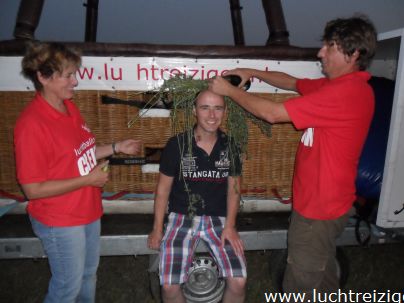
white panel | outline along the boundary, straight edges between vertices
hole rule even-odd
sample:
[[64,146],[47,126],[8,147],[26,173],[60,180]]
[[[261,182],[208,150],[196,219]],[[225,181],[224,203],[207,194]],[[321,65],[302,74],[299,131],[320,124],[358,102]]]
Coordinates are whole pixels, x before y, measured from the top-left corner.
[[[226,70],[242,67],[254,68],[264,70],[282,71],[298,77],[317,78],[322,76],[321,67],[318,61],[286,61],[239,59],[206,59],[184,58],[142,57],[83,57],[82,66],[77,73],[79,84],[76,90],[115,90],[148,91],[159,88],[164,80],[179,74],[184,74],[195,79],[206,79],[222,75]],[[0,57],[0,69],[7,72],[0,73],[0,91],[17,91],[34,90],[33,85],[21,76],[21,57]],[[283,92],[282,90],[272,87],[254,78],[249,92],[260,92],[264,93]]]
[[399,47],[395,51],[398,56],[396,79],[391,121],[386,156],[383,178],[377,221],[377,225],[384,227],[404,227],[404,210],[400,211],[404,206],[404,115],[404,44],[403,39],[404,29],[402,29],[379,35],[379,40],[400,39]]

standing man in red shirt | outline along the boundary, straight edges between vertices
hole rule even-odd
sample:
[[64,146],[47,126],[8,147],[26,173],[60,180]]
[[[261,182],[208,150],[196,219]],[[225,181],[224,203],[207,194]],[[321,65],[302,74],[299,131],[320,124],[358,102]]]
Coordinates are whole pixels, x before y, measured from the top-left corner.
[[376,31],[371,22],[363,16],[355,16],[347,19],[336,19],[327,23],[322,39],[324,44],[318,53],[325,77],[318,79],[299,79],[281,72],[269,72],[252,69],[235,69],[226,73],[239,75],[242,79],[240,86],[253,77],[280,88],[298,92],[300,96],[278,103],[246,92],[240,88],[234,87],[221,77],[210,80],[209,89],[215,93],[229,97],[254,115],[271,123],[292,122],[297,129],[305,130],[297,151],[293,183],[293,209],[288,235],[288,261],[283,283],[284,292],[302,292],[307,294],[306,298],[311,297],[314,288],[318,292],[328,292],[337,290],[339,286],[336,268],[336,239],[343,231],[355,198],[355,181],[358,162],[374,111],[374,97],[372,89],[368,84],[370,74],[365,71],[375,53],[376,41]]

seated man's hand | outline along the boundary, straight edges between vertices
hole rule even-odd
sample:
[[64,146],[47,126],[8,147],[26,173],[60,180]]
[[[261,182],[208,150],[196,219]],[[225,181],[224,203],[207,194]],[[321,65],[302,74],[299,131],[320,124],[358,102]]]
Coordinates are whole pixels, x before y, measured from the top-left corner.
[[162,238],[163,238],[163,234],[162,231],[154,230],[149,234],[148,238],[147,243],[149,249],[159,250]]
[[225,226],[224,228],[221,236],[222,244],[224,247],[226,239],[229,242],[235,251],[237,255],[243,255],[244,253],[244,244],[237,231],[236,228],[232,227],[227,227]]

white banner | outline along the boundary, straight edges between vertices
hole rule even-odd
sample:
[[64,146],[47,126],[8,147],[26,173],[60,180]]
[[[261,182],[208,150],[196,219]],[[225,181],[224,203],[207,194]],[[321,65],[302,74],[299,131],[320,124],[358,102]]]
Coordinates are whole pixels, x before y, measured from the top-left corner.
[[[156,89],[162,84],[164,80],[179,74],[184,74],[193,78],[202,80],[222,75],[226,71],[234,68],[243,67],[274,71],[281,71],[300,78],[317,78],[322,76],[320,63],[316,61],[284,61],[240,59],[203,59],[181,58],[143,57],[88,57],[84,56],[82,66],[76,74],[79,81],[78,90],[123,90],[148,91]],[[21,76],[21,57],[0,57],[0,91],[21,91],[34,90],[32,83]],[[281,91],[254,78],[249,92],[273,93]]]

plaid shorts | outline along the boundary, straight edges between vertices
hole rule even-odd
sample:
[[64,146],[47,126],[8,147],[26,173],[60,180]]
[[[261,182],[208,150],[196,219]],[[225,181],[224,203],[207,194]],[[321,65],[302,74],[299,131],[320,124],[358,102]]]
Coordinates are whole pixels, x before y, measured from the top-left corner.
[[221,248],[221,235],[225,221],[225,217],[211,216],[196,216],[192,219],[184,215],[170,212],[166,229],[160,248],[160,261],[159,266],[160,280],[160,284],[183,284],[187,279],[187,274],[192,262],[195,249],[200,239],[204,240],[214,258],[219,269],[219,275],[222,277],[247,277],[245,257],[236,255],[231,245],[227,243]]

